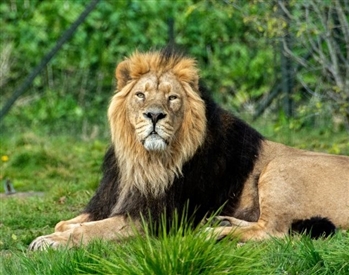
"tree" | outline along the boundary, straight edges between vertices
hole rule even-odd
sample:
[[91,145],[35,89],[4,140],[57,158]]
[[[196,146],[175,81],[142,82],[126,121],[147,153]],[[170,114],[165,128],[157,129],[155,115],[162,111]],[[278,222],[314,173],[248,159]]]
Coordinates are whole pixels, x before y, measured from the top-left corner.
[[[297,73],[298,81],[310,96],[318,98],[318,102],[329,104],[332,115],[341,117],[349,131],[349,22],[349,2],[338,0],[331,1],[317,0],[310,0],[306,1],[294,1],[290,9],[281,3],[280,7],[285,11],[289,18],[290,26],[295,36],[297,47],[293,49],[288,48],[284,37],[284,50],[299,64],[304,68]],[[305,52],[311,53],[311,58],[306,59],[302,57]]]

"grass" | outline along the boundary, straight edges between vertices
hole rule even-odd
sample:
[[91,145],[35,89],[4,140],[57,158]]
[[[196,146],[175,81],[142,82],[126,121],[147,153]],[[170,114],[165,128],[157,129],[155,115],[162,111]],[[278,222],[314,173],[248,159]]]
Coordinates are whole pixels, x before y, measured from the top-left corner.
[[[271,240],[263,242],[251,242],[241,245],[234,241],[223,240],[217,243],[212,240],[206,240],[205,235],[201,232],[182,227],[175,231],[155,238],[148,234],[136,237],[118,244],[97,241],[84,248],[42,252],[28,252],[27,248],[30,242],[39,235],[52,233],[55,223],[61,220],[70,218],[78,214],[92,195],[98,184],[100,176],[100,166],[108,140],[98,138],[87,140],[65,134],[54,136],[26,130],[20,134],[2,133],[0,152],[0,178],[2,182],[7,178],[11,180],[17,192],[26,192],[31,191],[44,192],[44,196],[30,196],[1,198],[0,205],[1,214],[0,223],[0,274],[7,274],[349,274],[349,232],[339,232],[329,239],[311,240],[305,236],[294,236],[281,240]],[[328,131],[314,130],[291,131],[286,128],[275,128],[263,125],[257,125],[257,129],[274,140],[306,149],[349,155],[349,144],[347,132],[332,133]]]

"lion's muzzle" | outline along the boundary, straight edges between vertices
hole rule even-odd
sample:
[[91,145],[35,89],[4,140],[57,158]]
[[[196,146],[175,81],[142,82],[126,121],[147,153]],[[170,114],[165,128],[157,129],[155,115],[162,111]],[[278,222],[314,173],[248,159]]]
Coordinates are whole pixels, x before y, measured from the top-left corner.
[[164,119],[167,115],[167,114],[156,108],[156,109],[149,110],[148,112],[143,113],[143,115],[146,119],[150,119],[152,124],[152,128],[149,133],[142,142],[146,150],[151,151],[162,151],[167,149],[168,143],[162,136],[162,131],[160,126],[159,128],[159,122]]

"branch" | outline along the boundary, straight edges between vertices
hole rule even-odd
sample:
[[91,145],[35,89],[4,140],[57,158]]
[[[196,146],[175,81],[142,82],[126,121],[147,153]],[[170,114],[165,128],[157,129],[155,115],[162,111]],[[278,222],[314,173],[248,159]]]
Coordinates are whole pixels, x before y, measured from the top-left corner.
[[[334,78],[337,86],[342,90],[344,87],[344,83],[341,77],[338,59],[336,52],[334,48],[332,36],[332,32],[329,28],[327,22],[325,21],[323,13],[320,10],[318,6],[313,2],[311,2],[312,5],[320,21],[323,26],[325,34],[324,33],[323,37],[325,41],[329,52],[331,62],[322,62],[327,68]],[[322,50],[320,51],[321,55],[321,59],[325,57]],[[331,8],[330,6],[329,13],[331,12]],[[321,49],[321,45],[319,45],[319,49]]]
[[[338,0],[336,0],[336,4],[337,12],[340,23],[342,27],[343,38],[344,40],[344,44],[346,48],[346,56],[344,56],[343,61],[345,65],[345,70],[344,77],[345,81],[344,85],[344,89],[349,95],[349,25],[347,17],[347,15],[345,15],[349,13],[349,4],[348,2],[344,3],[345,2],[342,3]],[[343,11],[346,10],[346,13]],[[340,5],[343,4],[343,6]]]
[[69,29],[65,31],[56,44],[49,53],[44,56],[39,65],[37,65],[31,73],[24,81],[21,86],[17,88],[0,112],[0,122],[11,108],[15,102],[27,89],[31,85],[33,81],[36,77],[41,71],[49,62],[66,42],[71,38],[80,24],[83,23],[88,14],[93,10],[100,0],[91,0],[90,4],[88,5],[75,22],[71,25]]

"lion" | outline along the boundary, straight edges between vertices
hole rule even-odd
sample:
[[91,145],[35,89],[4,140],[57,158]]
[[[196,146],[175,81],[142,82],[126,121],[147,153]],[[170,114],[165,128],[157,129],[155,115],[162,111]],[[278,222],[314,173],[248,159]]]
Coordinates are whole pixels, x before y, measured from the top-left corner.
[[167,49],[162,51],[136,52],[118,64],[116,69],[117,91],[112,97],[108,112],[111,134],[111,145],[105,155],[103,165],[103,176],[97,191],[81,214],[70,220],[58,222],[54,233],[36,238],[28,248],[32,250],[41,250],[47,247],[74,246],[85,245],[95,239],[116,241],[131,237],[142,230],[143,222],[156,224],[164,215],[169,221],[173,220],[173,213],[186,212],[194,226],[201,225],[203,220],[219,211],[216,225],[207,224],[208,236],[220,239],[227,236],[244,241],[286,236],[294,228],[302,232],[302,220],[310,229],[312,224],[317,224],[317,231],[336,228],[349,229],[349,157],[301,150],[268,140],[242,120],[217,105],[199,83],[199,73],[196,60],[171,50]]

